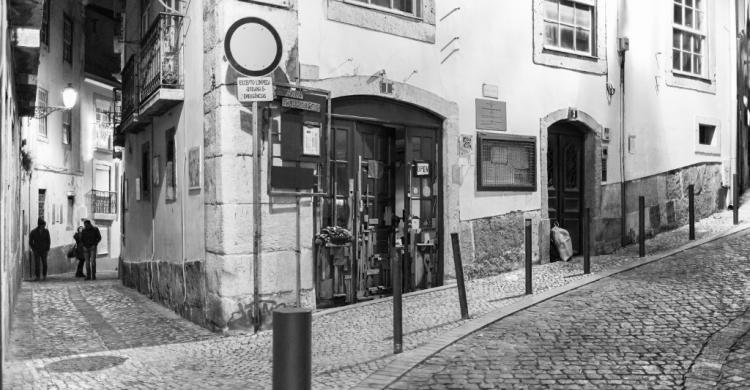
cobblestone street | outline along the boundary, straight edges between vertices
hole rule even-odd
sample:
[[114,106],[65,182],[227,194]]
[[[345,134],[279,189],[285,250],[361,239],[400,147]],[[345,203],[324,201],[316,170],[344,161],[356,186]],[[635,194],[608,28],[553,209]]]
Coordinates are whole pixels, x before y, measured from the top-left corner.
[[[748,310],[750,302],[750,260],[747,255],[749,234],[745,232],[706,244],[671,257],[607,278],[557,297],[492,324],[445,349],[412,370],[390,388],[397,389],[442,389],[545,388],[576,389],[580,388],[655,389],[683,388],[686,374],[693,370],[696,357],[705,353],[704,345],[711,337]],[[714,363],[724,367],[719,388],[748,388],[750,368],[748,357],[748,334],[741,340],[737,340],[725,361]]]
[[[516,362],[539,362],[539,371],[562,366],[574,380],[586,380],[569,371],[595,364],[605,371],[608,364],[621,364],[623,355],[633,368],[650,359],[636,343],[648,344],[657,370],[665,370],[663,383],[679,384],[686,364],[707,336],[747,308],[748,261],[742,248],[750,232],[719,240],[576,291],[526,311],[468,338],[411,373],[399,387],[423,385],[427,388],[446,388],[440,383],[453,381],[471,388],[473,384],[502,385],[491,380],[507,378]],[[16,307],[11,347],[3,378],[4,388],[17,389],[144,389],[165,388],[270,389],[271,359],[271,333],[218,335],[194,325],[115,280],[82,281],[55,277],[43,283],[24,282]],[[387,299],[313,314],[313,387],[317,389],[349,389],[393,362],[391,331],[391,301]],[[441,335],[468,322],[460,319],[455,287],[447,287],[404,296],[404,351],[414,350]],[[523,300],[523,270],[467,282],[470,312],[474,318]],[[583,279],[579,262],[558,262],[534,267],[535,294]],[[721,374],[721,384],[744,388],[748,344],[747,337],[727,355],[727,363]],[[593,258],[592,271],[596,273],[634,262],[632,246],[615,254]],[[685,242],[683,229],[659,235],[648,243],[653,247],[672,247]],[[440,365],[446,354],[462,354],[472,369]],[[718,218],[708,218],[699,224],[698,237],[705,237],[718,231]],[[536,354],[553,347],[559,349],[544,359],[524,354],[528,347]],[[670,339],[650,346],[657,330],[671,334]],[[593,333],[577,332],[581,326],[598,331]],[[599,352],[589,352],[586,348],[600,345]],[[611,375],[626,375],[610,367]],[[495,352],[504,356],[490,359]],[[629,336],[637,340],[625,344]],[[614,341],[620,346],[606,346]],[[624,351],[626,344],[634,351]],[[532,370],[519,375],[533,375]],[[491,346],[483,350],[476,345]]]

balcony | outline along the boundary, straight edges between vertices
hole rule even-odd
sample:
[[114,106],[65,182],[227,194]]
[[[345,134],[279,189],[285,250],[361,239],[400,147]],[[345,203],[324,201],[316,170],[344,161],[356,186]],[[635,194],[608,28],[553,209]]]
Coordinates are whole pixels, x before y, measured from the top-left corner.
[[117,213],[117,193],[115,192],[92,190],[90,193],[91,205],[93,213],[93,219],[98,220],[112,220],[116,219]]
[[118,128],[117,136],[124,132],[137,131],[152,117],[162,114],[184,100],[182,61],[182,49],[180,41],[180,29],[182,22],[183,15],[167,13],[160,13],[154,21],[140,44],[139,53],[130,57],[122,71],[122,99],[121,124]]

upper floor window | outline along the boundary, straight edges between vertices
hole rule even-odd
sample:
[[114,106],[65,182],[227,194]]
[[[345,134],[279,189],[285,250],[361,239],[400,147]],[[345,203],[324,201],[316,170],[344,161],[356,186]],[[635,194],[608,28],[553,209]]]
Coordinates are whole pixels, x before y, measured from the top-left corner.
[[47,126],[47,117],[42,115],[47,112],[48,98],[48,94],[46,90],[38,87],[37,94],[37,108],[38,112],[41,117],[38,121],[38,134],[39,138],[43,139],[47,139],[48,135]]
[[49,45],[49,20],[50,4],[51,0],[44,1],[42,16],[42,21],[40,29],[40,42],[44,45],[48,47]]
[[705,48],[706,37],[705,12],[705,0],[675,0],[673,7],[673,70],[679,73],[695,76],[704,76],[706,46]]
[[421,18],[422,0],[347,0],[347,2],[356,3],[361,3],[366,4],[374,8],[387,10],[387,11],[419,18]]
[[67,15],[63,15],[63,61],[72,64],[73,40],[73,26],[72,19]]
[[72,130],[72,110],[67,110],[62,113],[62,122],[63,126],[62,131],[62,143],[68,147],[71,148]]
[[544,48],[591,56],[595,55],[593,38],[595,34],[594,22],[595,4],[593,0],[578,0],[574,1],[560,0],[544,0],[543,10],[544,14]]

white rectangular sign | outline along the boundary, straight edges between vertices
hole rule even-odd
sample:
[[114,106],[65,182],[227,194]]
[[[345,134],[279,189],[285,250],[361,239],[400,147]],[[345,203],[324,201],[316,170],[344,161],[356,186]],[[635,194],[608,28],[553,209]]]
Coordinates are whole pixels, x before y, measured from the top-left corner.
[[237,77],[237,94],[239,102],[271,101],[274,99],[273,83],[271,77]]

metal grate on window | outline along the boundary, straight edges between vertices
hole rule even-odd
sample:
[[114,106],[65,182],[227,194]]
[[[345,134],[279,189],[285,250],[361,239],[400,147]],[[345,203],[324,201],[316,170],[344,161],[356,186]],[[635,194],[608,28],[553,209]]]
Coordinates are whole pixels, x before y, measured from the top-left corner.
[[478,138],[477,157],[477,187],[479,191],[536,191],[536,138],[523,136],[480,134]]

